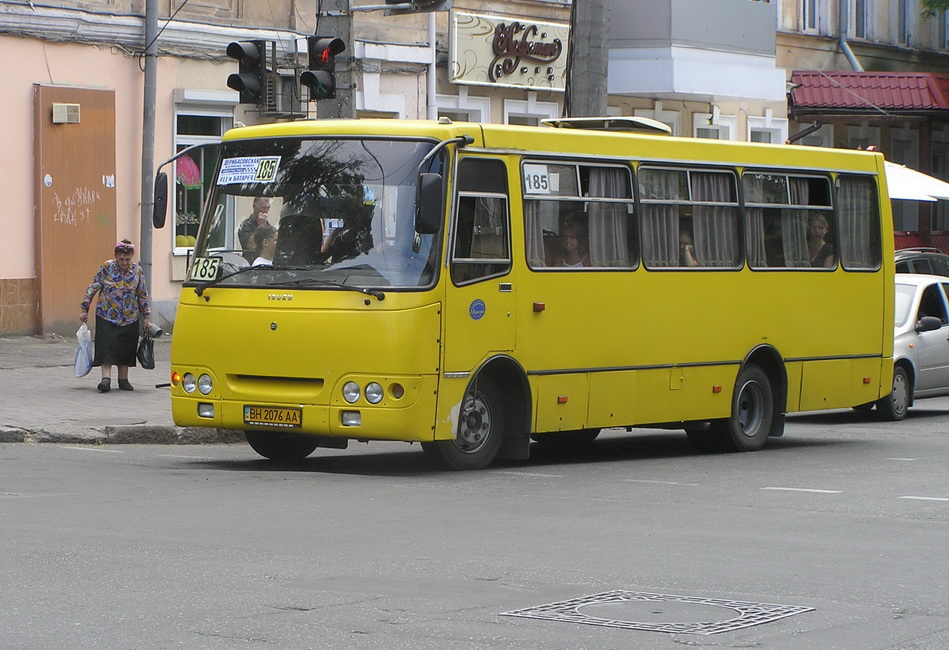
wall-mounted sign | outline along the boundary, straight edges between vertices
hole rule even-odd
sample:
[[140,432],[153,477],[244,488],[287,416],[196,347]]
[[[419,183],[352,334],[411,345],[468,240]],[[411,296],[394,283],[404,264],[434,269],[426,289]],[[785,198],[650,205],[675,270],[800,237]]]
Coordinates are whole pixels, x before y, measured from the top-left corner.
[[525,20],[510,17],[481,15],[451,11],[450,82],[491,86],[518,87],[530,87],[563,92],[565,85],[569,25]]

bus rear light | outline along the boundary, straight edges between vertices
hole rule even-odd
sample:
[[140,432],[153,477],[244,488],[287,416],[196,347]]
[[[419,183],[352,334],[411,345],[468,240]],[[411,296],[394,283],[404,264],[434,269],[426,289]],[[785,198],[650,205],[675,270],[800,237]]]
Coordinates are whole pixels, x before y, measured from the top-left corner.
[[404,388],[400,383],[395,383],[390,386],[389,391],[393,398],[397,400],[402,398],[404,395]]
[[197,410],[198,416],[202,418],[214,418],[214,405],[209,403],[199,403]]
[[361,413],[358,411],[341,411],[341,425],[348,427],[356,427],[361,425]]

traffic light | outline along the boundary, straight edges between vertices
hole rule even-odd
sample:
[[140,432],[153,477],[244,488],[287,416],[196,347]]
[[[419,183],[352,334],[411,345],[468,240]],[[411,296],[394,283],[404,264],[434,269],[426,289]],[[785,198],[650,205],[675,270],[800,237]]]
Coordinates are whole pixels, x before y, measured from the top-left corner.
[[311,36],[307,38],[308,60],[308,69],[301,74],[300,83],[310,89],[310,101],[335,98],[336,94],[335,71],[335,56],[346,49],[345,41],[334,37]]
[[231,42],[227,47],[226,52],[228,56],[239,61],[239,70],[237,74],[231,74],[227,80],[227,86],[240,93],[240,103],[248,103],[260,105],[265,105],[267,101],[267,85],[266,81],[267,65],[267,41],[261,40]]

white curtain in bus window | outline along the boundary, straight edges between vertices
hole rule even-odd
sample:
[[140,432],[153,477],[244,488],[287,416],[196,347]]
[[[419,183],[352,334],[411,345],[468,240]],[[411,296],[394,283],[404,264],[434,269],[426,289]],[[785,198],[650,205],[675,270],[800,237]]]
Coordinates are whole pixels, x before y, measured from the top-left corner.
[[[635,265],[631,263],[629,230],[630,204],[610,202],[590,201],[588,205],[589,223],[589,252],[591,267],[628,267]],[[589,176],[589,197],[630,199],[628,172],[620,168],[591,168]]]
[[695,264],[701,267],[723,267],[734,268],[740,264],[740,250],[738,228],[738,206],[735,176],[729,172],[690,171],[690,179],[693,205],[692,232],[694,240]]
[[881,230],[879,208],[875,184],[873,178],[845,175],[838,177],[838,194],[839,244],[841,263],[846,269],[878,269],[881,263]]
[[685,170],[653,169],[640,169],[639,182],[642,201],[641,227],[642,231],[642,251],[643,263],[648,267],[680,267],[679,242],[679,204],[687,201],[688,179]]

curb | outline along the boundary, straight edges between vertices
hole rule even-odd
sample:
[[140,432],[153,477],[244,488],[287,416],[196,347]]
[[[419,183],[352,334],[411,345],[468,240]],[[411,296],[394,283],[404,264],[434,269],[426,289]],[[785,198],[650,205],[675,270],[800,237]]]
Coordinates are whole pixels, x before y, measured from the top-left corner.
[[190,427],[178,427],[171,425],[145,425],[106,426],[100,428],[92,427],[64,427],[51,432],[43,429],[30,430],[0,426],[0,443],[57,443],[80,444],[151,444],[174,445],[225,444],[242,443],[246,440],[241,430],[222,430],[210,428]]

